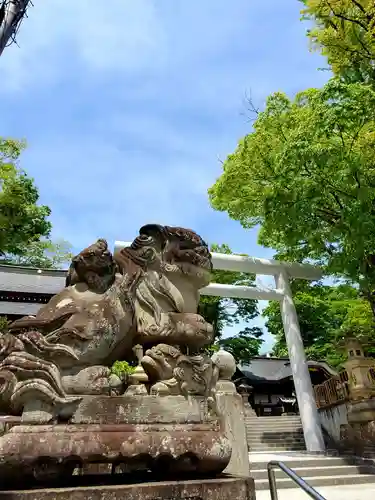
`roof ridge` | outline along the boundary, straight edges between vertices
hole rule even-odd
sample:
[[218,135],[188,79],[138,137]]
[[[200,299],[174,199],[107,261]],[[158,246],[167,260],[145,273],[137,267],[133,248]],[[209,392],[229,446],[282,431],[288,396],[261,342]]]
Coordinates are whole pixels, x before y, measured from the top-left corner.
[[20,266],[9,264],[4,264],[0,263],[0,272],[3,271],[3,272],[19,274],[28,274],[33,275],[35,274],[55,276],[66,276],[68,270],[57,269],[49,268],[42,268],[27,266]]

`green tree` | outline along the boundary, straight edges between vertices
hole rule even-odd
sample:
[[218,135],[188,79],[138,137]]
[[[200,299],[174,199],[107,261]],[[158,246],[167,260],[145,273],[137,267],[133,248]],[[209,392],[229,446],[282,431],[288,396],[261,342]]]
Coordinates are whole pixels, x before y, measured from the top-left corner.
[[292,100],[282,93],[275,93],[268,98],[265,110],[259,113],[251,133],[241,140],[236,152],[228,157],[224,164],[224,172],[209,192],[211,203],[215,209],[225,211],[247,228],[260,224],[259,243],[277,250],[280,259],[314,262],[324,266],[327,272],[342,276],[359,285],[362,292],[369,301],[375,315],[375,170],[374,166],[375,148],[375,90],[370,86],[357,83],[347,84],[334,78],[321,89],[310,89],[300,93]]
[[[370,352],[374,352],[375,342],[374,321],[369,303],[360,297],[358,289],[346,284],[341,284],[337,286],[328,286],[321,283],[313,284],[297,280],[293,280],[291,285],[294,296],[294,300],[299,319],[301,334],[308,359],[317,360],[324,360],[334,367],[339,365],[345,360],[345,353],[337,348],[338,341],[344,337],[355,336],[361,340],[365,339],[369,341],[371,345]],[[266,326],[269,332],[275,336],[275,343],[273,347],[273,356],[287,356],[288,352],[281,317],[279,304],[272,302],[262,313],[267,319]]]
[[22,142],[10,139],[0,138],[0,254],[10,254],[19,256],[26,255],[28,244],[39,241],[43,237],[48,237],[51,229],[51,223],[46,219],[50,214],[50,209],[46,206],[37,204],[39,197],[39,193],[32,179],[18,167],[18,160],[24,147]]
[[[201,295],[199,306],[199,313],[214,327],[215,341],[213,345],[208,348],[209,351],[216,351],[220,346],[229,352],[231,352],[238,362],[246,362],[250,359],[248,358],[258,354],[263,340],[261,339],[262,331],[259,327],[247,327],[234,336],[222,339],[222,335],[224,327],[238,325],[242,322],[251,322],[258,314],[257,301],[250,299],[226,298]],[[255,286],[255,276],[250,274],[217,270],[214,270],[212,274],[212,282],[235,285],[251,286]],[[211,250],[213,252],[228,254],[233,254],[228,245],[223,244],[221,245],[212,245]]]
[[313,28],[308,30],[308,35],[312,43],[312,48],[321,52],[327,59],[335,75],[343,77],[349,82],[358,81],[374,84],[375,78],[375,5],[374,0],[300,0],[304,5],[302,12],[303,18],[313,22]]
[[39,194],[34,182],[18,165],[20,156],[25,146],[23,142],[10,139],[0,138],[0,263],[47,268],[53,268],[60,267],[71,260],[70,244],[62,240],[54,242],[49,239],[51,224],[47,219],[50,214],[49,206],[38,205]]
[[18,255],[6,254],[0,259],[0,263],[4,264],[8,264],[21,266],[36,267],[44,269],[52,268],[56,269],[67,268],[73,256],[70,244],[64,240],[59,240],[54,242],[49,239],[41,239],[43,240],[31,242],[27,247],[22,255]]
[[261,337],[263,333],[261,329],[257,327],[246,327],[246,328],[234,336],[223,338],[218,340],[218,346],[231,353],[235,359],[237,363],[245,364],[249,364],[252,358],[259,355],[259,351],[263,341]]

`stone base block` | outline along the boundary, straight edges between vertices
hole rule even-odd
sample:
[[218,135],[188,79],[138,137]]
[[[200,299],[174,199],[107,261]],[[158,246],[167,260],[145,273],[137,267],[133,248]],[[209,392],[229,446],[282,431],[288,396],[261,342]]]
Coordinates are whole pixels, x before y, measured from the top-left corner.
[[43,474],[47,477],[71,475],[74,469],[88,463],[102,463],[123,464],[131,470],[146,470],[168,472],[172,474],[184,473],[215,474],[222,472],[227,465],[231,455],[231,446],[218,424],[213,422],[202,424],[123,424],[113,425],[105,424],[101,425],[79,424],[31,426],[15,426],[0,438],[0,476],[4,474],[25,474],[43,481]]
[[28,490],[0,491],[0,500],[51,500],[170,500],[222,500],[226,499],[247,500],[255,500],[255,486],[252,478],[239,478],[231,476],[225,476],[214,479],[171,481],[103,486],[93,486]]
[[188,400],[181,396],[168,397],[146,396],[134,397],[84,397],[78,405],[68,423],[28,424],[23,421],[7,423],[5,432],[0,437],[0,476],[24,477],[40,481],[71,476],[77,468],[81,470],[88,466],[96,464],[110,465],[126,472],[150,471],[158,474],[163,473],[175,478],[179,477],[183,474],[216,475],[222,472],[228,464],[231,456],[231,444],[226,434],[222,420],[208,412],[203,398],[192,398]]
[[375,420],[375,400],[373,397],[372,399],[353,401],[348,404],[348,422],[353,425],[360,424],[362,425]]

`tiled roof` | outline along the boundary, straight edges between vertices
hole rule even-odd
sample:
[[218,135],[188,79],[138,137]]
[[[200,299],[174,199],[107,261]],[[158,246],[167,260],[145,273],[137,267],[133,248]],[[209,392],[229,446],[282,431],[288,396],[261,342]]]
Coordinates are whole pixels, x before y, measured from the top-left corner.
[[[289,359],[285,358],[272,358],[262,357],[256,358],[255,356],[248,365],[238,365],[238,370],[247,378],[254,381],[277,382],[292,376],[292,371]],[[331,375],[335,375],[336,373],[326,362],[308,361],[308,365],[311,367],[318,367],[325,370]]]
[[0,265],[0,291],[23,292],[38,294],[49,294],[53,295],[61,291],[65,285],[65,277],[68,271],[52,270],[42,270],[31,268],[12,266]]
[[6,302],[0,301],[0,315],[18,316],[35,315],[43,304],[38,303],[18,302]]

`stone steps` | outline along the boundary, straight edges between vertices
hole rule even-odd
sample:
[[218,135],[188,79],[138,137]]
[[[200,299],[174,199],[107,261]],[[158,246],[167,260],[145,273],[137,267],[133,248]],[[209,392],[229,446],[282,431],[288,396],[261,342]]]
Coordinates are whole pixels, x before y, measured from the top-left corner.
[[291,440],[268,440],[270,441],[260,439],[251,441],[251,447],[250,452],[256,445],[258,447],[262,445],[263,445],[267,448],[271,447],[275,448],[280,447],[283,449],[288,448],[288,446],[292,446],[296,445],[296,446],[305,448],[305,443],[303,438],[299,439]]
[[270,417],[257,417],[249,416],[245,418],[246,428],[246,434],[248,446],[250,452],[263,451],[300,451],[305,450],[305,443],[300,416]]
[[[317,490],[324,499],[331,500],[374,500],[374,490],[373,486],[370,482],[369,484],[363,484],[359,487],[356,485],[328,486],[318,487]],[[278,500],[308,500],[309,496],[300,489],[294,488],[292,489],[287,488],[278,490]],[[270,500],[270,492],[266,490],[257,491],[256,496],[256,500]]]
[[250,448],[254,445],[262,444],[262,442],[265,446],[274,444],[277,445],[282,445],[282,444],[286,445],[301,444],[305,445],[305,441],[303,435],[300,436],[291,438],[278,438],[272,437],[270,438],[259,436],[255,438],[249,439],[248,437],[248,445]]
[[281,424],[276,424],[276,422],[273,426],[269,426],[264,424],[260,424],[246,423],[246,425],[249,431],[254,430],[254,431],[265,430],[269,430],[273,432],[284,432],[285,430],[289,431],[298,430],[302,430],[302,426],[301,423],[297,424],[291,424],[287,423],[283,425]]
[[255,438],[259,436],[270,439],[272,438],[277,439],[284,439],[282,438],[288,439],[296,437],[303,437],[303,433],[302,429],[300,430],[290,430],[279,432],[269,431],[268,429],[266,430],[248,430],[246,434],[250,437]]
[[299,451],[305,451],[306,449],[305,444],[295,444],[297,443],[291,444],[284,444],[286,445],[278,444],[268,444],[260,443],[262,444],[257,444],[251,445],[251,448],[249,448],[250,453],[251,452],[260,452],[264,451],[273,452],[278,452]]
[[[279,453],[270,454],[260,453],[249,453],[251,473],[254,478],[257,491],[268,490],[269,486],[267,468],[269,461],[273,460],[282,462],[304,479],[311,486],[315,487],[371,484],[375,484],[375,463],[370,460],[366,460],[356,459],[352,457],[331,457],[315,455],[310,455],[306,453],[298,454],[293,454],[287,451],[283,454]],[[298,487],[284,472],[279,469],[275,469],[277,489],[289,489]],[[301,489],[301,499],[304,494]]]
[[[326,466],[306,467],[299,466],[292,469],[298,474],[298,475],[308,481],[310,477],[341,476],[352,476],[358,474],[369,475],[374,474],[375,468],[370,466],[363,465],[363,466],[350,465],[332,466],[328,467]],[[268,479],[267,469],[253,470],[251,475],[254,479],[259,480]],[[277,479],[285,479],[286,477],[285,473],[279,469],[275,469],[275,474]]]
[[312,468],[321,467],[322,460],[324,460],[324,467],[338,467],[342,466],[355,465],[354,460],[350,457],[328,457],[324,456],[322,457],[315,455],[310,455],[307,453],[291,453],[281,454],[277,453],[273,454],[259,452],[257,453],[249,453],[249,457],[251,465],[250,466],[252,473],[259,470],[266,470],[270,460],[283,461],[289,468],[294,469],[303,467],[304,468]]
[[[345,475],[308,477],[308,484],[313,487],[330,486],[335,486],[350,485],[354,484],[358,485],[363,484],[371,484],[375,483],[375,475],[356,474],[352,475]],[[286,478],[277,480],[277,488],[282,489],[298,487],[290,478]],[[256,490],[260,491],[269,489],[269,485],[268,480],[262,480],[256,481]]]

